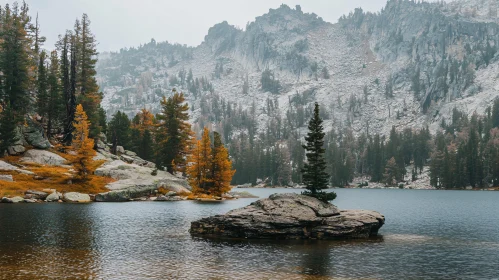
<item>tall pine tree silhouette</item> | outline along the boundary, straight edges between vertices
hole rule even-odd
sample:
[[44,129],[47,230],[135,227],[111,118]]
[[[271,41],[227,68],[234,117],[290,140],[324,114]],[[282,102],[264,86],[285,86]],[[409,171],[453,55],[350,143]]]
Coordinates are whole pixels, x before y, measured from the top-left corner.
[[302,194],[314,197],[326,202],[330,200],[334,200],[336,196],[335,192],[328,193],[321,190],[328,188],[329,175],[325,171],[327,167],[324,156],[325,152],[324,145],[324,137],[325,135],[323,125],[322,126],[323,121],[320,117],[319,112],[319,107],[318,103],[315,103],[314,114],[308,125],[309,131],[305,139],[307,142],[303,147],[306,151],[307,162],[304,165],[302,170],[303,176],[303,183],[306,185],[307,191],[303,192]]

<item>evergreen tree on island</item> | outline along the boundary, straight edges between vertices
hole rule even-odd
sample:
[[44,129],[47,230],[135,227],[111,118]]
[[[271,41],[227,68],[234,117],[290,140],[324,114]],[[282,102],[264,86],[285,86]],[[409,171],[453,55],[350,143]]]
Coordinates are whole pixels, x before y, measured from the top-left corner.
[[314,114],[308,125],[309,131],[305,139],[307,142],[303,147],[306,151],[307,162],[304,165],[302,170],[303,176],[303,182],[308,190],[301,194],[314,197],[325,202],[336,199],[336,194],[333,192],[329,193],[321,190],[328,188],[329,175],[326,172],[326,162],[324,156],[325,152],[324,145],[324,137],[325,135],[323,125],[322,126],[323,121],[320,117],[318,103],[315,103]]

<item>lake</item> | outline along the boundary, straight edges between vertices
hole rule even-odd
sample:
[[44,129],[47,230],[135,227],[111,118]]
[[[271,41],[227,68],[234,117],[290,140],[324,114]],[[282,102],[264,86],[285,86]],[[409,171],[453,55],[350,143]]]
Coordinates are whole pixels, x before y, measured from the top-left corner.
[[[276,241],[216,240],[191,237],[188,231],[191,221],[207,216],[224,213],[232,209],[244,206],[257,199],[241,199],[215,204],[207,204],[190,201],[172,202],[147,202],[75,204],[0,204],[0,279],[66,278],[93,279],[349,279],[499,279],[499,192],[356,189],[338,189],[335,204],[343,209],[364,209],[377,210],[386,216],[386,223],[380,230],[381,237],[366,241]],[[299,192],[287,189],[246,189],[262,198],[277,192]]]

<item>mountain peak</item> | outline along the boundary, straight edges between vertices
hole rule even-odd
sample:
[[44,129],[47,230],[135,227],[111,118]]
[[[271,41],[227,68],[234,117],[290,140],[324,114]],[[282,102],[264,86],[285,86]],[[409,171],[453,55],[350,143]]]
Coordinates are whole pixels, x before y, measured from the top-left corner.
[[314,13],[303,13],[300,5],[296,5],[294,9],[283,3],[279,8],[275,9],[269,9],[268,13],[263,15],[256,18],[255,21],[249,24],[246,29],[248,30],[259,27],[268,28],[272,30],[276,27],[281,29],[292,30],[295,28],[308,30],[321,24],[325,23],[323,19],[319,17]]

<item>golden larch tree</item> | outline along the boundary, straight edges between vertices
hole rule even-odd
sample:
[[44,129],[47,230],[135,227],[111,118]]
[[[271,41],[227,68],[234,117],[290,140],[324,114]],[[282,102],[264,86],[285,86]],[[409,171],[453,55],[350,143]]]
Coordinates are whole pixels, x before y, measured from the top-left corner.
[[201,158],[200,163],[200,168],[203,174],[202,179],[200,182],[200,188],[203,192],[208,193],[212,181],[211,174],[211,158],[212,152],[211,145],[210,132],[206,127],[203,132],[202,138],[200,144],[200,154]]
[[203,139],[195,141],[189,157],[188,158],[188,162],[187,173],[194,193],[198,194],[202,193],[209,194],[210,189],[212,180],[211,177],[211,163],[212,153],[210,135],[209,130],[205,127],[202,138]]
[[191,186],[194,193],[201,193],[200,186],[201,180],[202,182],[203,173],[201,169],[201,140],[194,140],[193,143],[192,148],[188,156],[187,160],[188,164],[186,168],[186,172],[188,176],[188,181]]
[[210,133],[208,129],[204,128],[203,134],[201,140],[196,140],[192,146],[191,152],[188,158],[187,174],[191,185],[195,194],[205,194],[209,195],[220,196],[224,193],[230,191],[230,183],[235,172],[232,168],[232,164],[229,158],[227,149],[224,146],[218,133],[214,132],[214,147],[211,146]]
[[153,131],[154,130],[155,118],[153,114],[148,110],[144,108],[136,115],[136,116],[133,121],[132,126],[132,127],[137,129],[140,131],[141,135],[143,134],[145,130]]
[[232,169],[232,162],[230,161],[228,152],[221,140],[220,134],[214,131],[214,146],[212,152],[211,164],[212,180],[212,185],[209,192],[213,195],[220,196],[225,193],[229,192],[231,190],[230,183],[232,180],[232,178],[236,171]]
[[93,174],[98,165],[92,158],[97,154],[93,148],[94,146],[94,140],[89,137],[89,123],[87,119],[87,116],[81,104],[76,107],[75,118],[73,124],[74,128],[75,128],[72,134],[73,138],[70,155],[70,161],[73,165],[77,173],[75,177],[76,180],[83,181],[87,180],[89,175]]

